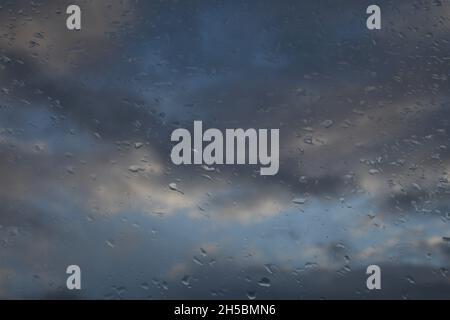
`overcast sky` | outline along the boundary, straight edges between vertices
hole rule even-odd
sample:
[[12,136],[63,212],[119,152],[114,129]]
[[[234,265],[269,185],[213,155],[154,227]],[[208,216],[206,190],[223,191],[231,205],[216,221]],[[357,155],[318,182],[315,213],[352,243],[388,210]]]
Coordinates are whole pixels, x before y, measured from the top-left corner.
[[[82,9],[82,31],[68,31],[65,25],[67,1],[0,1],[0,267],[0,298],[84,298],[97,299],[164,298],[305,299],[331,298],[450,298],[450,221],[450,85],[450,2],[442,0],[408,0],[376,1],[382,10],[382,30],[370,31],[366,28],[366,9],[373,1],[350,0],[296,1],[75,1]],[[191,130],[194,120],[202,120],[204,128],[280,128],[280,170],[276,176],[259,176],[259,166],[174,166],[170,159],[172,130],[182,127]],[[82,291],[67,291],[65,268],[72,263],[82,267]],[[375,263],[382,269],[382,290],[375,292],[366,289],[366,268]],[[168,188],[173,182],[181,192]]]

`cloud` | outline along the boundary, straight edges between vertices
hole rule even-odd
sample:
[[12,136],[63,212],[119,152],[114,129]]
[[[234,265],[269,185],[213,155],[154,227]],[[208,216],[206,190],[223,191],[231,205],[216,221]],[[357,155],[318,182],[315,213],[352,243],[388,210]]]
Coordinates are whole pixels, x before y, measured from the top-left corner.
[[[115,1],[82,2],[83,31],[72,33],[65,30],[65,4],[13,2],[0,9],[0,162],[0,243],[6,244],[0,258],[0,297],[66,297],[70,298],[133,297],[157,298],[208,297],[245,298],[249,290],[259,297],[316,298],[350,297],[365,298],[442,297],[449,288],[445,269],[450,255],[444,238],[448,228],[449,116],[447,39],[448,4],[437,7],[433,1],[414,5],[407,1],[383,1],[383,30],[375,34],[364,29],[365,9],[357,0],[325,7],[319,3],[226,3],[222,4]],[[255,167],[239,166],[174,166],[170,161],[170,132],[177,127],[191,127],[193,120],[202,120],[206,128],[281,128],[280,173],[273,177],[260,177]],[[86,270],[87,292],[79,296],[64,292],[64,267],[75,261]],[[365,266],[376,262],[385,266],[388,288],[377,296],[364,290]],[[279,275],[269,275],[264,264],[276,264]],[[270,277],[272,285],[264,288],[257,284],[261,277]],[[304,204],[292,201],[302,197]],[[178,191],[168,186],[175,182]]]

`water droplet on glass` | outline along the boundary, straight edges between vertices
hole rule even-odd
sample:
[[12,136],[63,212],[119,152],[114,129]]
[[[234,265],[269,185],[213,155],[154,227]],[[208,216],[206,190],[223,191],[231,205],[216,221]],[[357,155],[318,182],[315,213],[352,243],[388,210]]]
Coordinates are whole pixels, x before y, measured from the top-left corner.
[[115,245],[113,241],[108,240],[105,242],[108,247],[113,248],[115,247]]
[[303,198],[296,198],[292,200],[293,203],[298,204],[303,204],[307,202],[307,199]]
[[169,185],[169,189],[180,193],[183,194],[185,194],[180,190],[179,190],[176,183],[170,183]]
[[406,279],[410,284],[415,284],[416,283],[413,277],[409,276],[407,276]]
[[182,280],[181,281],[183,285],[188,286],[190,286],[190,280],[191,280],[190,276],[186,275],[182,278]]
[[247,293],[247,297],[249,300],[253,300],[256,299],[256,293],[252,291],[248,291]]
[[127,169],[130,171],[134,173],[136,173],[140,171],[145,171],[145,168],[141,166],[137,165],[132,165]]
[[322,126],[326,128],[331,128],[329,127],[333,126],[334,122],[333,120],[325,120],[321,123],[321,127]]
[[270,279],[269,279],[265,277],[264,277],[257,283],[262,287],[269,287],[271,286],[271,282]]

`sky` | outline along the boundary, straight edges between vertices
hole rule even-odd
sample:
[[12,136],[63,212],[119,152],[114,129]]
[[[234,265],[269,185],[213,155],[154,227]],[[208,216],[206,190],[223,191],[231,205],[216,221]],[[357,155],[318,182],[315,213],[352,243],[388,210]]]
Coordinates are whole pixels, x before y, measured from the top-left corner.
[[[226,1],[139,1],[135,0],[57,1],[0,1],[0,299],[450,299],[450,149],[450,2],[446,0],[377,0],[382,12],[382,30],[366,29],[366,9],[373,1],[358,0]],[[280,130],[280,169],[276,176],[261,176],[257,165],[174,165],[171,161],[171,132],[178,128],[192,129],[194,120],[202,120],[204,128],[276,128]],[[66,7],[76,2],[82,11],[82,30],[66,30]],[[75,263],[82,269],[82,291],[66,289],[66,267]],[[375,264],[381,267],[382,290],[366,289],[366,267]]]

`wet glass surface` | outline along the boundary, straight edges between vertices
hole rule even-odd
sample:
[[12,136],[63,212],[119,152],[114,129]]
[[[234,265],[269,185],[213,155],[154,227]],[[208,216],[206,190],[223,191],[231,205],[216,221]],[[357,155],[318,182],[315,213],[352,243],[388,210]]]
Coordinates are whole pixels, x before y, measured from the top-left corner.
[[[450,144],[450,1],[377,1],[383,10],[383,28],[375,33],[365,28],[367,2],[348,1],[81,1],[83,30],[69,33],[65,24],[66,1],[0,1],[0,298],[177,299],[194,298],[215,299],[450,298]],[[175,166],[170,160],[170,133],[178,127],[191,128],[194,120],[201,120],[206,128],[280,128],[280,170],[276,176],[260,176],[256,166]],[[82,267],[82,291],[67,291],[65,267],[73,264]],[[373,263],[382,268],[382,290],[373,293],[366,288],[366,268]]]

